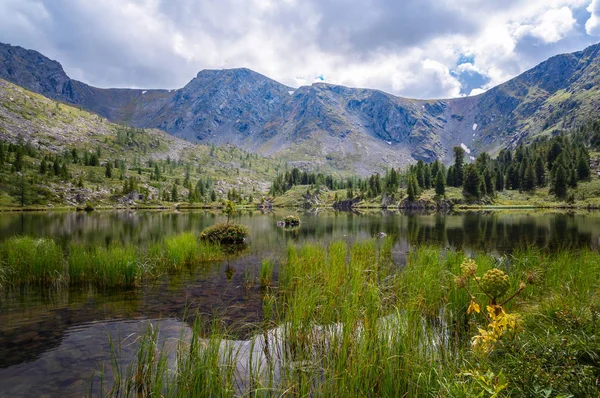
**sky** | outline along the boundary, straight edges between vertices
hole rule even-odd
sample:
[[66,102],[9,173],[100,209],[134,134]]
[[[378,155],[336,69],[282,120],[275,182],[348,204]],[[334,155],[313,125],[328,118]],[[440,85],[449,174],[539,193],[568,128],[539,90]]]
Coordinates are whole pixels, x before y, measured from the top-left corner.
[[184,87],[200,70],[246,67],[293,87],[311,84],[316,81],[349,86],[378,89],[400,96],[415,98],[448,98],[477,94],[510,79],[554,55],[581,50],[600,41],[600,0],[101,0],[0,0],[0,41],[32,49],[60,62],[70,77],[98,87],[164,88],[169,89]]

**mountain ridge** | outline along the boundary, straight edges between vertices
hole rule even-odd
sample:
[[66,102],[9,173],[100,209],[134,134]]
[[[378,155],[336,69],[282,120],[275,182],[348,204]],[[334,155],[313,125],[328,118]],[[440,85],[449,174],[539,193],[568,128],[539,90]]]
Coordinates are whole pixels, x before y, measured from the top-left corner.
[[516,77],[477,96],[444,99],[424,100],[399,97],[380,90],[348,87],[319,82],[297,88],[287,86],[247,68],[203,69],[181,89],[146,89],[96,88],[68,77],[59,63],[35,51],[0,43],[0,77],[38,93],[97,113],[114,122],[145,128],[157,128],[189,141],[220,144],[230,143],[256,152],[319,167],[323,162],[339,164],[361,175],[388,166],[402,166],[417,160],[431,161],[437,158],[450,162],[453,146],[464,145],[473,156],[482,151],[494,152],[507,145],[576,126],[600,109],[600,43],[581,51],[554,56]]

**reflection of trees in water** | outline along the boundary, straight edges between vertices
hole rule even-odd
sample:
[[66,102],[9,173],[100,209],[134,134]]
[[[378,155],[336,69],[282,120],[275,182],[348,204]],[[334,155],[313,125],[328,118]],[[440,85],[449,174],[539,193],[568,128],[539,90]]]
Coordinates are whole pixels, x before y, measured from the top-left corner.
[[487,214],[473,213],[464,215],[462,228],[454,227],[448,229],[447,234],[450,245],[457,247],[468,247],[472,249],[488,251],[496,250],[502,252],[524,247],[531,246],[554,249],[589,246],[593,243],[592,232],[581,230],[578,226],[578,220],[569,214],[557,214],[536,216],[522,215],[515,217],[507,216],[500,214]]
[[[249,226],[251,230],[250,241],[251,250],[256,253],[303,242],[326,242],[337,239],[362,239],[375,236],[383,232],[399,241],[415,244],[448,245],[490,251],[494,250],[503,251],[526,245],[556,248],[572,246],[579,247],[594,244],[600,234],[600,218],[559,214],[488,213],[474,212],[459,214],[401,214],[384,211],[380,213],[324,212],[308,212],[300,215],[302,223],[297,231],[282,231],[275,222],[290,211],[277,210],[266,214],[244,212],[236,217],[236,221]],[[113,211],[85,213],[81,212],[53,213],[3,214],[0,218],[0,240],[16,235],[48,236],[62,243],[74,241],[95,245],[108,245],[118,242],[143,246],[149,242],[161,240],[166,236],[187,231],[198,233],[206,227],[224,219],[220,213],[200,212]]]

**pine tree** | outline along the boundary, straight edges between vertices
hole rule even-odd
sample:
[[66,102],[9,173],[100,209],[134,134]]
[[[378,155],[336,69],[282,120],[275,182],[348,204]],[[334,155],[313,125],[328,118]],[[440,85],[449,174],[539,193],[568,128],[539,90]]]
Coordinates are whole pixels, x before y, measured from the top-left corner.
[[60,175],[63,180],[65,180],[69,178],[69,175],[68,170],[66,164],[67,163],[63,163],[60,170]]
[[93,153],[90,158],[89,163],[90,166],[99,166],[99,158],[97,154],[95,153]]
[[454,177],[455,187],[459,187],[463,185],[464,175],[464,162],[465,150],[461,147],[453,147],[454,155]]
[[563,152],[562,137],[558,136],[560,137],[557,137],[553,138],[551,146],[548,152],[547,153],[547,161],[549,169],[553,169],[554,165],[554,163]]
[[463,195],[472,197],[476,198],[480,198],[481,194],[480,188],[481,186],[481,177],[475,165],[474,164],[470,164],[465,167],[464,174]]
[[112,166],[110,161],[108,161],[106,162],[105,171],[105,177],[108,178],[112,178]]
[[418,184],[415,177],[411,174],[409,176],[407,193],[408,197],[408,200],[411,202],[415,201],[419,194],[419,191]]
[[23,175],[20,175],[17,180],[15,185],[14,196],[18,199],[21,206],[22,207],[31,203],[32,197],[31,186],[29,182]]
[[13,167],[16,172],[18,172],[22,171],[23,167],[23,151],[19,148],[17,150],[15,154],[15,160],[13,164]]
[[579,180],[589,180],[591,174],[589,162],[584,156],[580,156],[577,165],[577,172]]
[[567,173],[564,167],[560,163],[556,169],[552,187],[552,190],[556,197],[562,199],[566,197],[567,191]]
[[494,195],[495,185],[494,177],[492,171],[488,168],[486,168],[484,174],[484,181],[486,190],[485,191],[486,194],[492,196]]
[[501,192],[503,191],[505,187],[504,176],[501,171],[497,170],[496,169],[494,173],[495,175],[494,179],[495,181],[495,188],[497,192]]
[[578,179],[577,178],[577,172],[575,168],[571,168],[569,172],[568,185],[572,188],[576,188]]
[[455,177],[454,166],[450,166],[448,169],[447,173],[446,184],[449,186],[456,186]]
[[541,157],[538,156],[535,162],[535,166],[536,184],[539,187],[543,187],[546,185],[545,172],[545,168],[544,163]]
[[432,180],[431,182],[432,177],[431,170],[428,164],[425,164],[423,169],[424,177],[424,185],[425,189],[430,189],[432,186]]
[[536,177],[534,169],[531,164],[528,164],[527,166],[524,174],[522,188],[527,191],[531,191],[535,188],[536,182]]
[[436,175],[435,188],[436,195],[440,196],[440,197],[445,195],[445,185],[444,174],[442,170],[439,170]]
[[171,201],[173,202],[177,202],[178,200],[178,194],[177,187],[175,184],[172,186],[171,195]]

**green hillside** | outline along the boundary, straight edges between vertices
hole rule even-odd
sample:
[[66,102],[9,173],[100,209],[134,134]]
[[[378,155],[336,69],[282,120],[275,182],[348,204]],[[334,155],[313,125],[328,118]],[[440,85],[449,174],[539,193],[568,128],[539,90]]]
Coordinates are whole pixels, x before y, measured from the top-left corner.
[[182,202],[209,206],[233,194],[242,203],[259,200],[268,189],[277,172],[285,168],[285,163],[247,152],[230,145],[219,147],[191,144],[161,131],[152,129],[140,129],[116,125],[97,115],[46,98],[0,79],[0,141],[2,145],[0,160],[0,207],[81,206],[89,205],[94,207],[122,205],[149,206],[173,205]]

